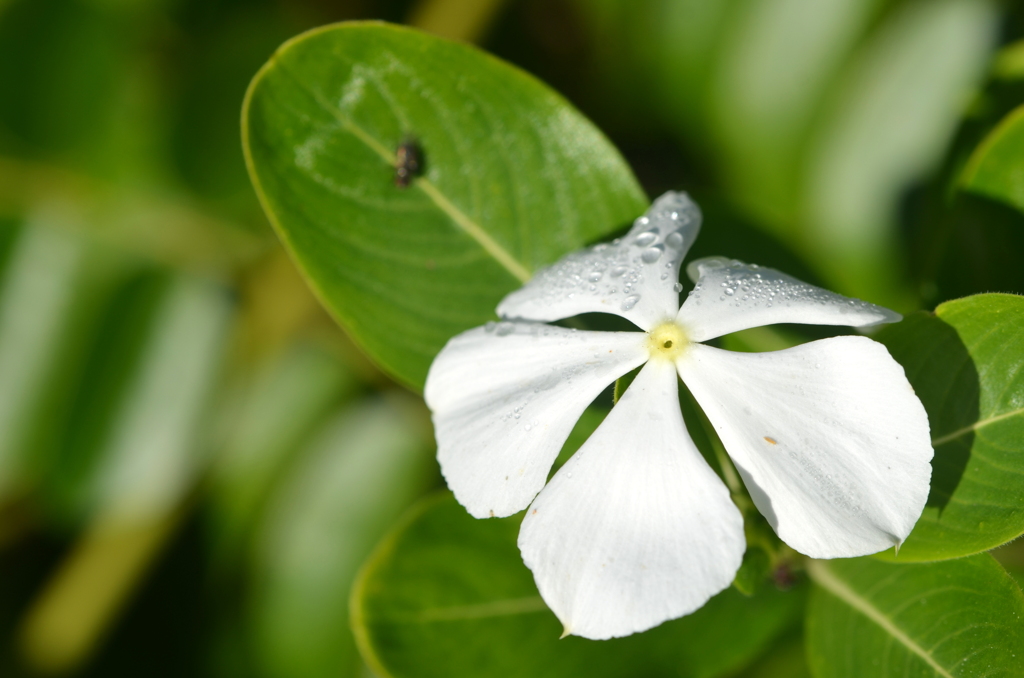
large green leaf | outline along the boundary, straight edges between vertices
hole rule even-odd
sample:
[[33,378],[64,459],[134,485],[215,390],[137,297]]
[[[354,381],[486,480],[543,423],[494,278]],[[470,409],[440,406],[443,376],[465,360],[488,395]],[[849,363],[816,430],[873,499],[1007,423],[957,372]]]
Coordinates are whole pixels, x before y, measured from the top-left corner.
[[990,555],[980,554],[969,558],[932,564],[892,565],[865,558],[861,559],[811,562],[809,570],[815,583],[807,616],[808,658],[816,678],[891,678],[1016,677],[1024,675],[1024,630],[1024,597],[1016,584]]
[[1004,294],[985,294],[940,304],[934,314],[918,313],[880,332],[877,337],[906,369],[907,376],[928,412],[935,450],[931,491],[924,513],[898,554],[899,561],[918,561],[960,557],[993,548],[1024,533],[1024,297]]
[[[115,396],[117,402],[101,435],[96,461],[80,488],[83,509],[101,511],[110,519],[135,524],[169,513],[180,503],[208,462],[208,446],[204,444],[205,428],[218,383],[234,306],[223,288],[211,282],[180,276],[172,276],[156,297],[142,343]],[[107,356],[108,364],[116,363],[116,356]]]
[[737,194],[775,227],[782,218],[792,223],[797,217],[795,201],[801,157],[812,118],[854,45],[861,39],[878,8],[875,0],[754,0],[740,4],[717,67],[716,82],[711,92],[714,128],[720,144],[729,182]]
[[[541,266],[620,227],[645,209],[645,198],[624,161],[606,139],[568,103],[528,75],[473,48],[400,27],[374,23],[346,23],[308,32],[283,45],[252,82],[243,110],[243,139],[251,177],[265,210],[319,298],[366,351],[401,381],[420,388],[432,358],[452,335],[491,319],[497,302]],[[424,174],[404,190],[393,182],[396,147],[413,138],[424,155]]]
[[965,168],[961,180],[962,186],[968,190],[1001,200],[1024,212],[1024,106],[1020,106],[1008,115],[985,139],[975,150]]
[[638,635],[598,643],[572,636],[559,640],[562,626],[539,598],[530,571],[523,565],[516,544],[520,516],[497,520],[475,520],[446,493],[427,500],[411,510],[365,565],[352,593],[352,624],[364,657],[380,676],[444,677],[498,675],[504,678],[560,676],[647,676],[711,677],[734,671],[746,664],[797,619],[803,604],[801,589],[784,593],[772,588],[749,598],[729,588],[695,613]]
[[247,541],[269,494],[296,455],[298,450],[320,424],[355,387],[354,378],[341,361],[318,347],[298,343],[260,367],[245,391],[238,396],[237,414],[211,472],[210,512],[213,549],[222,566],[234,564],[233,558]]
[[930,2],[899,3],[859,51],[816,129],[808,149],[802,190],[806,244],[830,286],[883,303],[898,304],[902,301],[896,293],[900,285],[896,244],[895,209],[904,187],[938,165],[962,115],[963,101],[982,78],[995,37],[996,13],[990,4],[973,0],[938,0]]
[[384,532],[429,485],[434,460],[425,451],[420,411],[402,397],[390,400],[370,399],[342,411],[324,426],[277,488],[266,514],[254,570],[256,574],[251,616],[262,676],[285,678],[357,675],[358,657],[348,629],[348,593],[357,569]]
[[0,389],[0,496],[10,492],[21,492],[36,482],[39,470],[31,459],[34,448],[45,447],[39,439],[54,430],[73,386],[66,377],[82,363],[79,336],[89,333],[91,316],[95,316],[96,299],[109,287],[107,276],[97,275],[101,257],[85,242],[53,227],[45,220],[35,220],[21,229],[8,231],[4,271],[0,277]]

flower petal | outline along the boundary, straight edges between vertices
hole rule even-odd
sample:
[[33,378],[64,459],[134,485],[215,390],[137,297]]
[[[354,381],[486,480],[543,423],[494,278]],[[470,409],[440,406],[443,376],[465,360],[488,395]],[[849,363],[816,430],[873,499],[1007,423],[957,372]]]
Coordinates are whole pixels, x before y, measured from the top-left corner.
[[507,296],[496,309],[501,317],[545,321],[551,321],[589,312],[601,312],[621,315],[646,331],[660,322],[672,319],[678,310],[679,276],[680,263],[699,232],[701,220],[700,208],[684,193],[668,192],[655,201],[644,216],[637,219],[627,236],[610,244],[601,244],[570,254],[539,272],[521,288]]
[[850,557],[875,553],[903,542],[923,510],[929,489],[932,451],[927,414],[901,369],[882,345],[864,337],[836,337],[776,352],[743,354],[693,344],[677,362],[680,374],[710,419],[745,482],[756,505],[784,541],[798,551],[814,558]]
[[686,269],[691,278],[697,277],[695,288],[685,301],[676,320],[685,327],[691,341],[699,342],[740,330],[772,324],[789,323],[856,326],[860,327],[901,320],[900,315],[886,308],[837,294],[803,282],[776,270],[715,257],[692,261]]
[[625,636],[687,614],[701,607],[710,597],[729,586],[741,562],[745,546],[742,516],[729,497],[728,490],[700,455],[686,431],[679,408],[677,377],[671,363],[654,359],[646,365],[598,429],[537,497],[522,524],[518,542],[526,565],[533,571],[540,593],[571,634],[596,639]]
[[647,360],[646,335],[638,332],[585,332],[532,323],[501,322],[470,330],[451,339],[431,365],[425,388],[425,399],[432,413],[442,473],[459,502],[475,517],[506,516],[524,509],[543,486],[553,462],[582,412],[610,383]]

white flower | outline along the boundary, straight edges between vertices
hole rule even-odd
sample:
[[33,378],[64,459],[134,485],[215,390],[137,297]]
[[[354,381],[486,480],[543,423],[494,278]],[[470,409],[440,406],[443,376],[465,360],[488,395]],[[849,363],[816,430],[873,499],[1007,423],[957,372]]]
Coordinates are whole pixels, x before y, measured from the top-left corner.
[[[900,367],[882,345],[864,337],[839,336],[775,352],[751,354],[724,351],[698,343],[735,331],[777,322],[864,326],[900,319],[889,310],[810,286],[776,271],[718,259],[695,261],[687,270],[698,282],[680,309],[679,265],[700,229],[700,211],[685,193],[666,193],[622,240],[568,255],[503,300],[496,311],[506,321],[472,329],[452,339],[433,361],[424,392],[433,416],[442,471],[457,499],[475,517],[508,516],[529,506],[518,544],[542,596],[570,633],[595,640],[628,635],[694,611],[732,582],[745,548],[743,520],[728,491],[689,438],[679,408],[677,372],[711,420],[755,504],[782,539],[796,550],[813,558],[856,557],[899,545],[911,531],[927,500],[932,452],[927,415]],[[583,410],[614,380],[641,365],[645,366],[597,430],[545,486],[552,463]],[[588,312],[607,312],[626,317],[645,332],[590,332],[542,324]]]

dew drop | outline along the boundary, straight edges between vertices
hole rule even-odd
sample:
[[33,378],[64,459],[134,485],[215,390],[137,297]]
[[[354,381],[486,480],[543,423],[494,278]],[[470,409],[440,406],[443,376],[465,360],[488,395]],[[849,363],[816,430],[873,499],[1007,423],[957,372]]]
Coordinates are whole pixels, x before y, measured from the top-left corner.
[[524,429],[525,431],[529,431],[532,429],[532,425],[530,424],[525,424]]
[[588,280],[591,282],[597,282],[601,279],[603,275],[603,271],[594,271],[589,275]]
[[617,266],[610,271],[610,275],[613,277],[620,277],[625,274],[629,269],[625,266]]
[[725,295],[730,296],[734,295],[734,289],[730,288],[727,287],[724,291]]
[[676,282],[673,286],[674,291],[678,293],[682,291],[683,287],[682,283]]
[[658,261],[662,254],[662,250],[657,247],[649,247],[642,252],[641,259],[644,263],[652,264]]
[[640,295],[634,295],[636,294],[626,297],[621,306],[622,310],[626,311],[631,309],[638,303],[640,299]]
[[684,240],[681,234],[677,231],[668,235],[665,240],[666,245],[672,248],[677,250],[683,248]]
[[634,244],[639,247],[647,247],[653,244],[657,240],[657,235],[652,232],[646,232],[641,234],[635,239]]

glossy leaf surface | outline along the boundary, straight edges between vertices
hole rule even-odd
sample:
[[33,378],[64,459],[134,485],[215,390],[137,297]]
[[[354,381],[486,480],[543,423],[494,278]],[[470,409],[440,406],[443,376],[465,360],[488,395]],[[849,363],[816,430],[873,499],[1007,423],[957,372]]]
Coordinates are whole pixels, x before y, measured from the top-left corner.
[[[400,27],[369,23],[348,23],[311,31],[284,44],[254,79],[243,111],[243,138],[251,176],[269,218],[323,303],[364,349],[399,380],[420,389],[432,358],[452,335],[491,319],[498,301],[547,263],[626,224],[646,208],[646,201],[630,170],[610,143],[570,105],[532,77],[473,48]],[[396,185],[396,162],[418,156],[406,189]]]
[[928,412],[935,451],[930,495],[924,513],[900,551],[898,562],[955,558],[987,550],[1011,540],[1024,532],[1024,297],[988,293],[940,304],[934,315],[918,313],[880,332],[877,337],[904,367],[910,381]]
[[997,199],[1024,211],[1024,106],[1021,106],[1008,115],[986,138],[975,150],[964,171],[961,181],[965,189]]
[[404,398],[390,402],[380,399],[346,408],[323,427],[277,487],[266,512],[255,568],[256,589],[251,617],[263,675],[291,678],[356,675],[358,660],[348,627],[347,598],[354,574],[383,532],[429,484],[430,456],[424,453],[418,413]]
[[352,608],[353,626],[364,657],[382,677],[484,675],[490,667],[501,667],[502,676],[615,676],[660,675],[710,677],[732,672],[747,664],[798,619],[803,603],[802,588],[783,593],[771,587],[750,598],[729,588],[693,614],[631,637],[597,642],[571,636],[558,640],[563,628],[538,595],[531,573],[523,564],[515,542],[521,518],[476,520],[446,494],[424,501],[378,546],[353,588]]
[[850,560],[812,561],[810,570],[814,584],[806,623],[809,661],[816,678],[988,677],[1012,677],[1024,675],[1024,627],[1020,624],[1024,609],[1024,597],[1016,584],[990,555],[981,554],[968,558],[932,564],[892,565],[865,558]]

